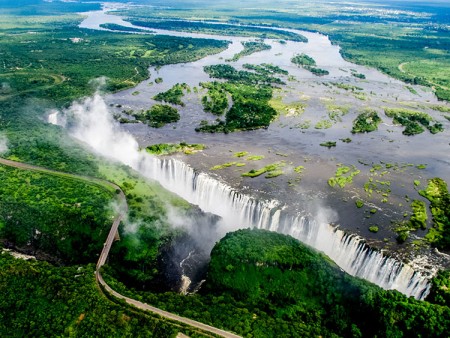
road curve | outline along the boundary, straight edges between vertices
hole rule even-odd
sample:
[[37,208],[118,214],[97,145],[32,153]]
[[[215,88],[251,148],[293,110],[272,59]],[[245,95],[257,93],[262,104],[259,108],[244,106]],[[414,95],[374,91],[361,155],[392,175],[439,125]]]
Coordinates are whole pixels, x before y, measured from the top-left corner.
[[99,270],[105,263],[112,245],[115,239],[115,236],[118,231],[118,227],[124,216],[128,212],[128,207],[125,195],[119,186],[109,181],[91,177],[66,173],[37,166],[25,163],[8,160],[0,157],[0,164],[21,169],[30,170],[81,180],[100,185],[104,187],[107,186],[118,192],[117,196],[120,200],[121,204],[118,214],[115,217],[107,238],[105,242],[96,266],[96,270],[95,274],[98,282],[106,292],[115,297],[123,300],[128,304],[142,310],[151,312],[165,318],[179,322],[222,337],[231,338],[239,338],[240,336],[188,318],[182,317],[177,315],[157,308],[147,304],[122,295],[112,289],[104,280]]

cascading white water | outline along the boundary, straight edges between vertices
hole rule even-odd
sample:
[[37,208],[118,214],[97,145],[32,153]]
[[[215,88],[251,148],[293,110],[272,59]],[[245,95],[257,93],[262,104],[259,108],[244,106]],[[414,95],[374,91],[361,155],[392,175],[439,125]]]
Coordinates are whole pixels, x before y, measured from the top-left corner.
[[47,118],[49,123],[56,125],[60,124],[59,123],[58,120],[58,116],[59,112],[56,110],[54,110],[49,113]]
[[[116,127],[104,101],[99,94],[80,102],[76,102],[69,108],[67,113],[75,118],[71,132],[73,136],[86,143],[99,153],[128,165],[150,178],[159,181],[162,186],[175,193],[189,202],[197,205],[204,211],[223,217],[223,232],[241,228],[254,227],[288,234],[325,253],[345,271],[352,275],[366,279],[386,289],[395,289],[407,295],[420,299],[424,299],[430,290],[427,276],[413,269],[412,267],[367,246],[361,237],[347,234],[324,221],[319,222],[306,215],[289,215],[277,201],[260,201],[247,195],[242,194],[221,182],[204,173],[197,173],[188,165],[175,159],[160,159],[140,151],[136,140],[129,134]],[[55,122],[53,116],[49,116],[49,123],[60,123],[59,116]]]
[[252,227],[274,231],[290,235],[311,246],[323,252],[336,262],[342,269],[352,275],[366,279],[386,289],[395,289],[408,296],[412,296],[418,299],[423,299],[429,293],[429,283],[427,277],[416,271],[412,267],[367,246],[362,238],[354,235],[350,235],[326,223],[319,223],[310,217],[301,215],[292,216],[285,212],[277,201],[259,201],[246,195],[242,194],[204,173],[197,173],[188,165],[175,159],[161,159],[147,156],[141,163],[139,169],[145,175],[160,182],[164,187],[182,197],[191,203],[198,205],[202,210],[216,214],[222,217],[227,226],[235,229],[239,228]]

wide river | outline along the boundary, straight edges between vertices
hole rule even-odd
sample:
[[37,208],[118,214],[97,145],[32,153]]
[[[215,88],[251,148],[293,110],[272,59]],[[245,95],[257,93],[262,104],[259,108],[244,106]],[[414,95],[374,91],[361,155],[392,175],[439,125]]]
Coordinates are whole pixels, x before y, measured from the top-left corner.
[[[151,77],[134,88],[109,95],[104,99],[110,104],[112,113],[121,113],[126,109],[140,110],[147,109],[157,102],[151,99],[156,94],[167,90],[177,83],[187,83],[191,88],[198,87],[200,92],[187,93],[183,99],[185,107],[178,107],[181,117],[180,122],[155,129],[143,124],[124,124],[120,127],[132,134],[143,147],[150,144],[171,142],[204,143],[208,149],[194,155],[174,155],[200,172],[206,172],[239,191],[264,199],[277,199],[293,210],[301,210],[313,215],[320,212],[327,222],[339,225],[343,229],[362,236],[372,245],[408,255],[413,244],[397,245],[391,222],[402,220],[404,212],[410,212],[409,203],[414,199],[421,199],[417,190],[424,187],[428,178],[440,177],[450,183],[449,122],[439,112],[432,109],[432,105],[446,105],[438,101],[430,89],[418,86],[409,86],[376,70],[348,62],[342,58],[339,46],[333,45],[325,35],[303,31],[291,30],[308,38],[308,43],[287,41],[284,45],[277,40],[265,39],[272,49],[243,57],[234,63],[225,61],[243,49],[242,42],[255,39],[244,37],[221,36],[149,29],[151,33],[182,37],[217,39],[231,41],[229,48],[218,54],[208,56],[194,62],[170,65],[150,69]],[[205,92],[198,83],[212,81],[203,70],[203,66],[228,63],[241,70],[243,63],[257,64],[271,63],[288,71],[291,78],[283,77],[286,83],[275,95],[287,103],[298,103],[304,107],[304,111],[296,114],[282,114],[266,129],[226,134],[214,134],[198,133],[194,130],[202,120],[214,121],[217,117],[204,112],[200,101]],[[407,137],[402,134],[403,127],[395,125],[383,112],[384,107],[418,109],[428,113],[444,125],[445,131],[434,136],[427,131],[419,135]],[[106,4],[103,11],[88,12],[80,27],[101,30],[100,24],[113,23],[126,27],[145,28],[134,26],[119,16],[107,14],[113,8]],[[367,134],[351,134],[352,121],[366,109],[375,109],[383,120],[378,131]],[[332,188],[326,183],[340,165],[353,166],[361,171],[345,189]],[[242,177],[241,173],[283,160],[283,175],[271,179]],[[292,63],[291,57],[304,52],[314,58],[318,67],[329,71],[329,75],[318,77]],[[252,155],[263,155],[263,159],[256,161],[232,156],[237,151],[245,151]],[[233,166],[220,170],[210,170],[212,166],[229,162],[243,162],[245,166]],[[370,181],[377,182],[379,192],[369,195],[363,186]],[[329,113],[338,106],[346,112],[336,119],[330,121]],[[324,129],[315,128],[316,123],[329,119],[332,127]],[[338,146],[328,149],[319,145],[326,141],[336,141]],[[360,87],[355,91],[342,89],[339,84]],[[355,206],[355,200],[363,200],[365,205],[362,209]],[[379,226],[378,233],[369,232],[369,226]],[[292,169],[301,165],[305,168],[301,174]],[[356,78],[352,73],[364,73],[365,79]],[[163,83],[154,83],[156,77],[162,77]],[[426,232],[419,232],[412,236],[422,237]],[[425,169],[416,168],[420,164],[427,164]],[[347,143],[340,140],[350,138],[353,142]],[[421,181],[418,188],[414,185],[414,181]],[[381,165],[381,169],[373,169],[373,165]]]

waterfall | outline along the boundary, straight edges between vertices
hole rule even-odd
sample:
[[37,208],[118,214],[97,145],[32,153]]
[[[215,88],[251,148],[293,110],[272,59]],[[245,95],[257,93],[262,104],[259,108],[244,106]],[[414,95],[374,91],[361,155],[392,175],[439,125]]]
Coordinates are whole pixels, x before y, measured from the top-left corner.
[[98,153],[130,166],[145,176],[160,182],[163,187],[177,194],[189,202],[197,205],[204,211],[223,217],[220,229],[223,233],[241,228],[255,227],[261,229],[266,229],[290,235],[326,254],[348,273],[368,280],[386,289],[395,289],[407,295],[423,300],[429,292],[428,276],[397,260],[369,247],[361,237],[347,234],[341,230],[324,222],[316,220],[311,216],[302,214],[290,215],[279,202],[274,200],[259,200],[238,191],[204,173],[197,173],[188,165],[175,159],[157,158],[140,151],[138,144],[133,136],[121,130],[115,124],[102,97],[98,94],[75,103],[61,114],[49,113],[48,122],[66,126],[66,115],[71,116],[71,135],[87,144]]
[[58,118],[59,112],[56,110],[51,110],[48,115],[47,118],[48,122],[54,125],[59,125],[61,124],[59,120],[58,122]]
[[384,254],[380,251],[370,248],[361,237],[349,234],[329,224],[318,222],[308,215],[291,215],[287,213],[277,200],[261,201],[244,194],[240,193],[223,183],[204,173],[196,173],[193,168],[182,162],[175,159],[149,157],[145,155],[140,162],[139,171],[148,177],[158,181],[163,186],[193,204],[198,205],[204,212],[210,212],[221,216],[228,229],[233,229],[252,227],[274,231],[290,235],[297,239],[326,254],[340,267],[349,274],[368,280],[385,289],[395,289],[408,296],[412,296],[418,299],[424,299],[429,292],[430,287],[427,276],[415,270],[410,266]]

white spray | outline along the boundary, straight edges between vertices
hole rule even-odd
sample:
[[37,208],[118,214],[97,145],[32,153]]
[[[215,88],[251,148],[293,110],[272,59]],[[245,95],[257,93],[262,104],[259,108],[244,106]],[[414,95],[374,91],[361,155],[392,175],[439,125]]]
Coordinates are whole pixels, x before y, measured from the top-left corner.
[[8,140],[5,134],[0,134],[0,156],[8,151]]

